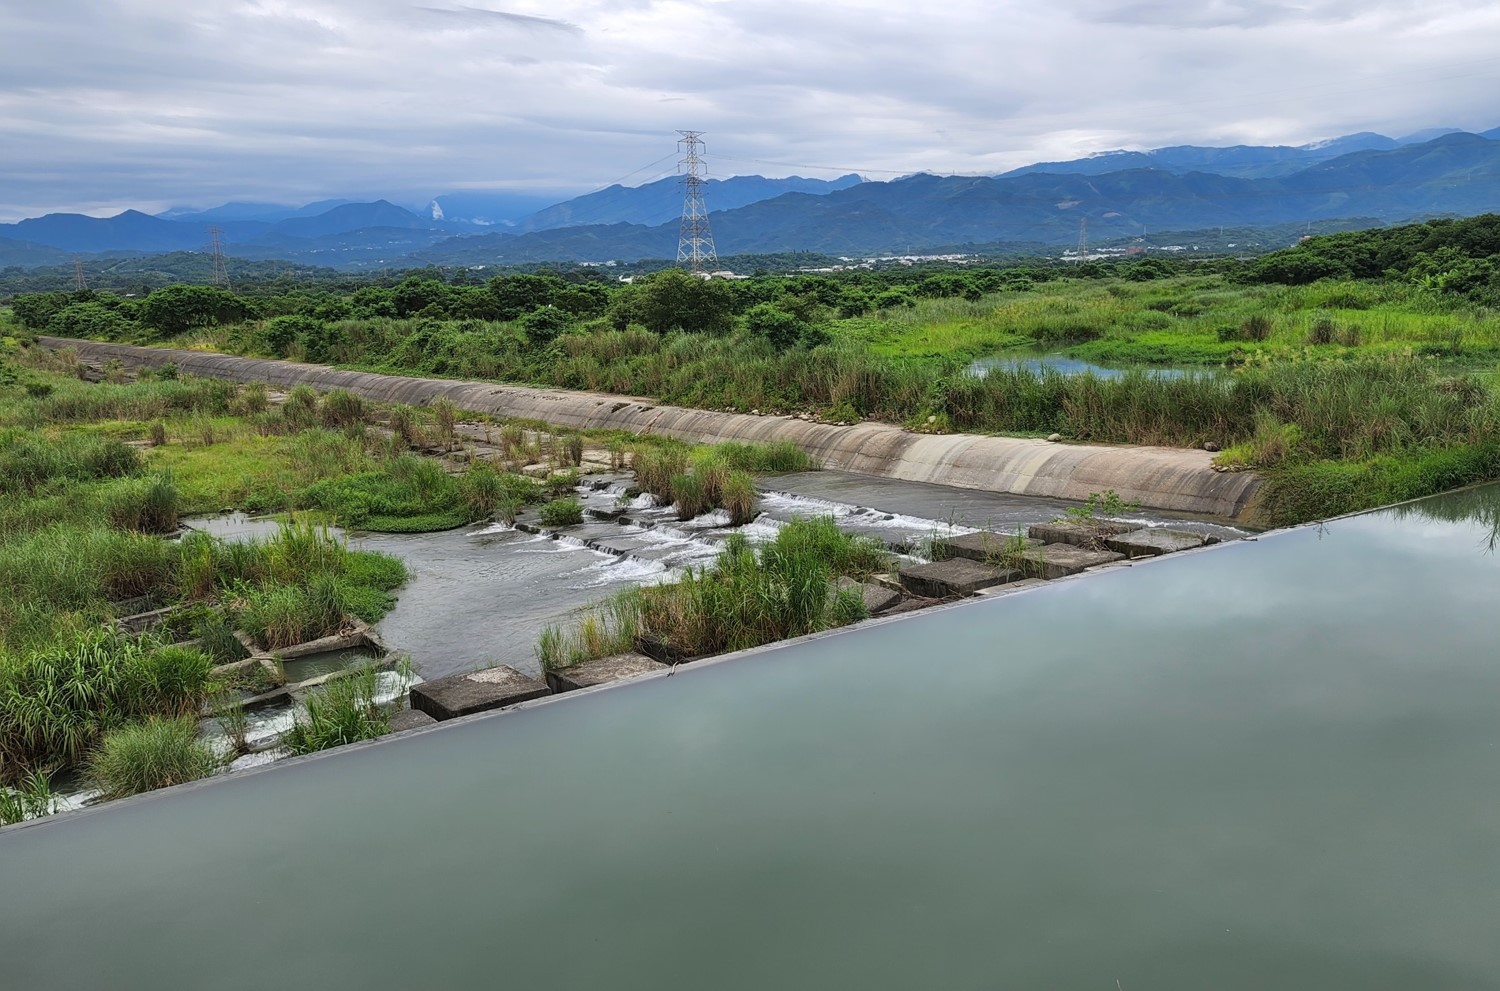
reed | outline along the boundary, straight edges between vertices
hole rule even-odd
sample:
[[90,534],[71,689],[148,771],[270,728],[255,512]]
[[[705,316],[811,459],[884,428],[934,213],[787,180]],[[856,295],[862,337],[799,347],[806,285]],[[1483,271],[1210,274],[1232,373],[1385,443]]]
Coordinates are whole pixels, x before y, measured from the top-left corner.
[[309,695],[294,727],[284,736],[283,743],[292,754],[305,754],[378,737],[390,730],[390,715],[377,702],[379,691],[378,672],[374,666],[365,664],[344,673]]

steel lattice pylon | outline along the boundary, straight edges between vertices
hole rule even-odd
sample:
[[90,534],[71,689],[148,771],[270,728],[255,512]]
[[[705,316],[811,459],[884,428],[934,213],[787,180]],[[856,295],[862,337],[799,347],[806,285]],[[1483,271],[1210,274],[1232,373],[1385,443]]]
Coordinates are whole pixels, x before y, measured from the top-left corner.
[[678,150],[683,156],[678,166],[684,191],[684,206],[681,222],[677,262],[682,265],[685,261],[693,272],[704,272],[706,267],[718,262],[704,197],[704,188],[706,184],[706,166],[702,157],[704,146],[701,131],[679,130]]

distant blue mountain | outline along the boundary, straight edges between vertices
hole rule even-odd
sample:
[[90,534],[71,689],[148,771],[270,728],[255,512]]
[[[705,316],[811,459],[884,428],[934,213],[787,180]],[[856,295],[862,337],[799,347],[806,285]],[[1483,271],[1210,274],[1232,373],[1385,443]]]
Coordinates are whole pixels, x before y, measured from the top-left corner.
[[[1003,242],[1072,244],[1086,218],[1090,237],[1099,240],[1138,235],[1144,230],[1187,230],[1226,226],[1263,226],[1357,217],[1389,222],[1435,215],[1500,212],[1500,142],[1457,132],[1422,144],[1350,153],[1284,177],[1250,179],[1198,171],[1179,174],[1162,168],[1130,169],[1095,175],[1038,172],[996,177],[916,175],[889,182],[866,182],[822,196],[791,193],[736,209],[712,212],[710,219],[720,255],[812,250],[838,256],[929,250]],[[450,264],[509,263],[548,260],[606,261],[671,256],[676,243],[675,223],[651,226],[622,224],[573,227],[528,233],[453,238],[413,257],[415,263]]]
[[482,226],[513,226],[515,222],[557,203],[558,197],[497,191],[489,192],[473,191],[441,194],[433,199],[426,209],[426,213],[434,219],[467,223]]
[[[683,191],[679,177],[673,176],[635,187],[616,185],[554,205],[525,218],[513,226],[516,231],[525,232],[572,226],[622,223],[645,225],[659,224],[682,215]],[[732,209],[795,192],[813,195],[824,195],[861,183],[861,176],[850,174],[832,180],[810,179],[797,176],[782,178],[743,176],[707,180],[704,192],[705,200],[710,210]]]
[[1037,173],[1097,175],[1133,168],[1157,168],[1180,174],[1197,171],[1244,178],[1266,178],[1290,175],[1321,162],[1359,151],[1386,151],[1412,144],[1423,143],[1448,134],[1464,132],[1451,128],[1431,128],[1395,139],[1372,132],[1361,132],[1298,146],[1267,146],[1245,145],[1218,147],[1187,145],[1165,147],[1146,151],[1123,151],[1105,152],[1075,160],[1039,163],[1022,167],[1003,174],[1013,176]]

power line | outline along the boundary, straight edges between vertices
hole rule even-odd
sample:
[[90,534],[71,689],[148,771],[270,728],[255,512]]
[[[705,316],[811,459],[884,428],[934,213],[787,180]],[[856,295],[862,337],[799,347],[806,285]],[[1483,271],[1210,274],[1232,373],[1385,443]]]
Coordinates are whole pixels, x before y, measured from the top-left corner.
[[213,285],[227,289],[231,288],[223,249],[221,228],[212,225],[208,230],[210,236],[213,270]]

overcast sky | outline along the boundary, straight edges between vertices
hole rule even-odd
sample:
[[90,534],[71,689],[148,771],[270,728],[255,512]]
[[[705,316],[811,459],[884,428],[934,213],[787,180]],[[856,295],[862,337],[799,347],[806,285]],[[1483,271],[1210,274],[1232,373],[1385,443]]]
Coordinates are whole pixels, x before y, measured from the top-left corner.
[[1439,124],[1483,131],[1500,123],[1500,5],[1491,0],[946,0],[506,0],[494,6],[431,0],[0,0],[0,221],[62,210],[97,214],[244,199],[299,203],[325,197],[386,197],[411,206],[442,192],[494,188],[573,194],[627,178],[631,184],[671,171],[676,128],[704,130],[713,174],[832,175],[857,170],[874,179],[911,171],[990,172],[1104,150],[1173,144],[1301,143],[1366,129],[1396,135]]

